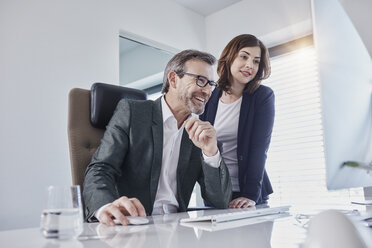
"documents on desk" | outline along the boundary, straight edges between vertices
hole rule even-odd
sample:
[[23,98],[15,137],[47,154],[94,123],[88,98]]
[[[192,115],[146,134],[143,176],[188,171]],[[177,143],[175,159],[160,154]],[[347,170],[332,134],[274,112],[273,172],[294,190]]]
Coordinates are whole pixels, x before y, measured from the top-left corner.
[[[242,209],[229,209],[228,212],[219,213],[218,210],[209,210],[201,212],[195,212],[195,216],[191,216],[188,218],[184,218],[180,220],[181,223],[194,222],[200,222],[205,221],[215,223],[233,221],[250,218],[254,218],[258,217],[263,216],[275,215],[288,212],[290,207],[291,206],[271,207],[266,207],[259,206],[255,207]],[[193,215],[192,211],[190,214]]]

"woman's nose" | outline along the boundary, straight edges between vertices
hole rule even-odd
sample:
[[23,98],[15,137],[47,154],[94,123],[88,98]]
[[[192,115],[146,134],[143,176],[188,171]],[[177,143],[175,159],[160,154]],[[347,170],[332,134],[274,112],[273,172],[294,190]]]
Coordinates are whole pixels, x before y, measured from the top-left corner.
[[245,67],[250,68],[250,69],[253,68],[253,62],[251,60],[247,60]]

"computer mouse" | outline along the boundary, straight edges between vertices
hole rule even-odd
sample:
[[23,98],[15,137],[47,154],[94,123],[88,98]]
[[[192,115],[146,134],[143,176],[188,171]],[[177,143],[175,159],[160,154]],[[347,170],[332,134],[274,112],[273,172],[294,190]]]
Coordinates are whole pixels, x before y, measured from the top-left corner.
[[[147,218],[143,217],[136,217],[126,216],[126,217],[131,225],[139,225],[148,224],[149,222],[149,220]],[[118,221],[120,220],[114,219],[114,223],[118,225],[122,224]]]

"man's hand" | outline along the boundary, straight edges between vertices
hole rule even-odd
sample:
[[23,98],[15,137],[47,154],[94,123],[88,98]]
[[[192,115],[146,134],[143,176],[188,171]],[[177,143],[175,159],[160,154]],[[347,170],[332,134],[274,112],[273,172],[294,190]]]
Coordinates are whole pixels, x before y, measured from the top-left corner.
[[147,215],[143,206],[139,200],[135,198],[128,198],[124,196],[104,207],[99,216],[96,216],[101,223],[113,226],[115,225],[113,219],[119,220],[122,225],[128,225],[129,222],[125,215],[135,217],[139,216],[144,217]]
[[196,146],[200,148],[206,156],[210,157],[216,155],[218,150],[217,143],[216,132],[214,128],[209,122],[200,120],[195,117],[192,117],[184,122],[185,129],[189,135],[189,137],[194,144]]
[[233,200],[229,203],[229,208],[246,208],[255,206],[255,201],[249,199],[244,197],[240,197]]

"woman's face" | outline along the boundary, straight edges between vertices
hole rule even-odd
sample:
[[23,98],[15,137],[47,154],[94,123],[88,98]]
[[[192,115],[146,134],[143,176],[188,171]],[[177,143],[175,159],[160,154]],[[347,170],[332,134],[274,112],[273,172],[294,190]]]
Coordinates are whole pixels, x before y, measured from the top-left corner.
[[244,86],[252,80],[256,75],[258,71],[261,57],[261,50],[259,46],[253,47],[245,47],[240,50],[237,55],[230,68],[233,79],[232,85],[235,84],[243,84]]

